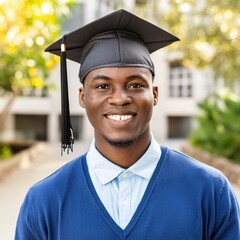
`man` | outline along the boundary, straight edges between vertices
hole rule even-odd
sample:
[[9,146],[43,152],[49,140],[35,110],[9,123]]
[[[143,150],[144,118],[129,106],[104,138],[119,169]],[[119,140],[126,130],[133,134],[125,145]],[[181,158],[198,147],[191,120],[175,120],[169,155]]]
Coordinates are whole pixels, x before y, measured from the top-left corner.
[[[177,40],[174,36],[151,24],[123,10],[119,10],[77,30],[67,35],[50,46],[47,50],[61,56],[64,70],[62,74],[63,82],[66,80],[65,57],[81,63],[79,77],[83,84],[79,92],[80,105],[85,109],[90,122],[94,128],[94,140],[88,153],[83,155],[67,164],[47,178],[36,184],[30,189],[21,208],[18,220],[15,239],[28,240],[38,239],[85,240],[101,239],[105,240],[122,239],[136,240],[159,239],[169,240],[182,239],[199,240],[205,239],[220,240],[240,239],[239,212],[237,201],[226,178],[218,171],[176,151],[158,145],[150,131],[150,124],[153,108],[158,102],[158,88],[153,84],[154,74],[154,66],[150,57],[150,53]],[[66,134],[62,139],[62,148],[67,149],[72,145],[72,132],[67,109],[65,113],[65,122],[63,130]],[[68,102],[67,92],[61,96]],[[60,42],[64,44],[60,53]],[[62,89],[67,88],[66,81]]]

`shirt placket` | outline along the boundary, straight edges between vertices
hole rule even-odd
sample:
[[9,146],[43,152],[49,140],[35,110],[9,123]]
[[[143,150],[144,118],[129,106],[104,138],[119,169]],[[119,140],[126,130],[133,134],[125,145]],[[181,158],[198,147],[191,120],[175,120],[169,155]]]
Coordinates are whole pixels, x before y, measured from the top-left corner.
[[124,229],[130,220],[131,214],[131,173],[129,172],[124,172],[118,177],[119,183],[118,201],[119,217],[119,223],[120,227]]

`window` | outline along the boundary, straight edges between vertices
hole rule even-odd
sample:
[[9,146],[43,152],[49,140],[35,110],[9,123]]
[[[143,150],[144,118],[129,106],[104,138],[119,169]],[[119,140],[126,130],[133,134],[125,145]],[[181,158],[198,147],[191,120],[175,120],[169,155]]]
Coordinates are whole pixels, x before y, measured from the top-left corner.
[[45,115],[26,115],[16,114],[15,117],[15,124],[16,136],[17,140],[38,140],[43,141],[47,140],[47,116]]
[[168,138],[187,138],[189,135],[191,131],[192,122],[192,118],[191,117],[181,116],[169,116],[168,119]]
[[190,69],[182,67],[183,66],[170,66],[169,85],[169,96],[174,98],[192,97],[192,73]]

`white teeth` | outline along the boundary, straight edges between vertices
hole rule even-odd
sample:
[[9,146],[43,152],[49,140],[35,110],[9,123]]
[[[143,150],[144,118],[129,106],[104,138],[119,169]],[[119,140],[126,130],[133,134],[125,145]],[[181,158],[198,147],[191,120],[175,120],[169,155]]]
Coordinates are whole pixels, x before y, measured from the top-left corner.
[[107,117],[110,119],[117,121],[126,120],[130,119],[131,117],[132,119],[132,115],[108,115]]

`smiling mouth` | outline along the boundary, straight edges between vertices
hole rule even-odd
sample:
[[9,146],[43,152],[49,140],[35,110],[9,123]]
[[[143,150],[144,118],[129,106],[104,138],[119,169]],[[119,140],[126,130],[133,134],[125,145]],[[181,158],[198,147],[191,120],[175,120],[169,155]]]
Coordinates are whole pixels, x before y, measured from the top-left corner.
[[134,117],[132,116],[134,115],[107,115],[106,117],[109,119],[116,121],[124,121],[129,120]]

